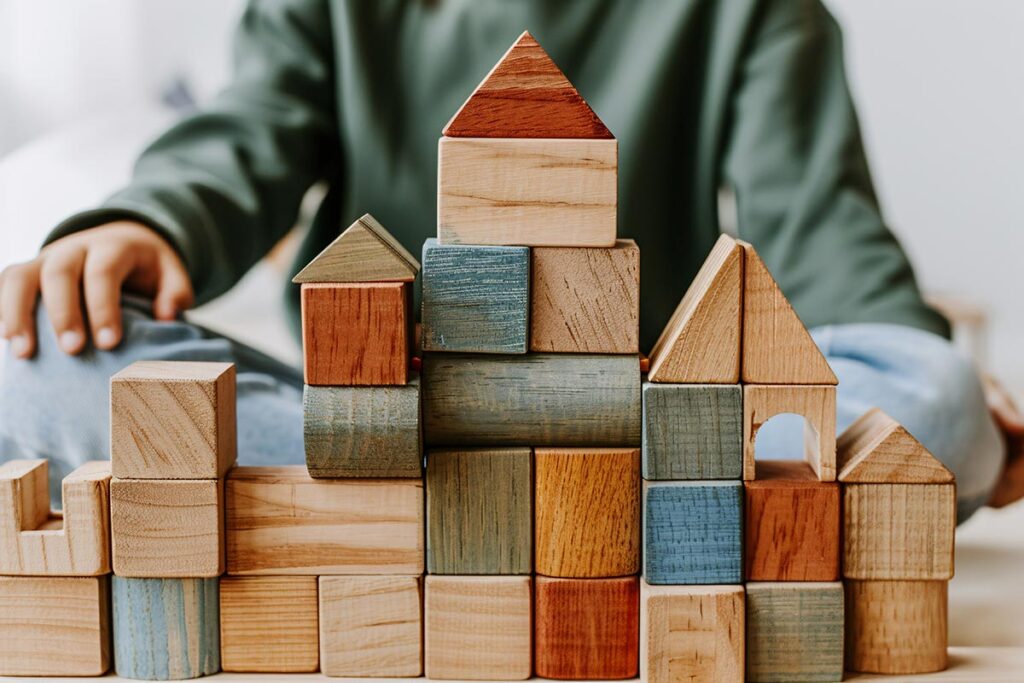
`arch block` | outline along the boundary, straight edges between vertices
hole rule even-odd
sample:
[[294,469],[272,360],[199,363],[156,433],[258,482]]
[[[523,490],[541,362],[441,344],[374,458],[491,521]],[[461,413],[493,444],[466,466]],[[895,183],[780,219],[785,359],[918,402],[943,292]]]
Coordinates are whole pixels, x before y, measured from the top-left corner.
[[744,391],[743,454],[744,458],[743,479],[747,481],[756,479],[755,444],[757,432],[772,417],[784,413],[792,413],[804,417],[806,427],[804,457],[811,466],[819,481],[827,482],[836,481],[836,387],[831,385],[746,385]]

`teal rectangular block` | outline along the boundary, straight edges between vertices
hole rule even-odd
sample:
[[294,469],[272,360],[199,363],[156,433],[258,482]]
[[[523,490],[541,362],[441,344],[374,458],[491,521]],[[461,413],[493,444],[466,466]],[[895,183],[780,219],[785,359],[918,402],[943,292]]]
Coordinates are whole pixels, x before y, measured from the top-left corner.
[[530,249],[525,247],[459,245],[439,244],[436,239],[428,239],[422,248],[422,347],[426,351],[514,354],[523,354],[527,351],[528,337]]

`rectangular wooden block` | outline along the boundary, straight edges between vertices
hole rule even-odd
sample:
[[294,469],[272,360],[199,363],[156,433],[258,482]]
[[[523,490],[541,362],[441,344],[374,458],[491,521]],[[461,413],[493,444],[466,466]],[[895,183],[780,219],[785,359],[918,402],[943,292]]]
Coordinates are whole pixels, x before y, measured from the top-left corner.
[[745,592],[743,586],[653,586],[642,580],[640,615],[640,679],[649,683],[674,683],[678,681],[711,681],[721,683],[742,683],[744,679],[745,621]]
[[536,580],[535,625],[535,668],[538,676],[546,678],[579,680],[594,679],[624,679],[636,676],[639,668],[638,634],[639,624],[639,581],[637,577],[598,579],[562,579],[537,576]]
[[320,625],[321,669],[326,676],[389,676],[416,677],[422,674],[422,597],[420,576],[332,576],[320,578]]
[[839,484],[835,482],[819,482],[808,464],[802,461],[762,461],[758,467],[758,480],[745,482],[745,544],[746,580],[751,581],[838,581],[840,577],[840,497]]
[[124,479],[213,479],[223,476],[236,460],[236,376],[234,364],[228,363],[167,361],[137,361],[111,377],[111,469],[113,477]]
[[530,448],[431,450],[427,457],[426,491],[427,497],[427,571],[432,574],[529,574],[532,570],[532,471]]
[[302,328],[305,383],[309,385],[351,386],[356,385],[404,385],[408,381],[409,361],[412,351],[412,290],[409,282],[382,282],[378,283],[306,283],[301,285]]
[[946,580],[952,578],[954,569],[954,540],[956,520],[955,484],[848,484],[843,486],[844,534],[843,574],[845,578],[887,580]]
[[464,354],[428,354],[424,359],[423,385],[424,437],[427,444],[437,446],[573,446],[594,447],[639,446],[641,405],[639,362],[637,356],[554,354],[530,354],[523,356],[495,356]]
[[638,449],[564,449],[538,448],[535,452],[535,506],[534,510],[535,572],[546,576],[573,578],[616,577],[639,573],[640,539],[640,488],[639,453]]
[[746,680],[752,683],[798,683],[806,681],[841,681],[843,677],[844,607],[843,587],[841,583],[772,582],[762,583],[753,582],[746,585]]
[[422,346],[425,351],[519,354],[527,353],[528,321],[530,298],[530,248],[520,247],[439,244],[436,239],[428,239],[423,245],[422,296]]
[[422,574],[424,566],[424,501],[422,479],[401,479],[317,480],[310,478],[304,466],[280,466],[276,467],[237,467],[230,473],[226,487],[227,570],[229,574],[247,575]]
[[111,660],[110,600],[108,577],[5,577],[0,577],[0,676],[101,676],[109,669]]
[[743,451],[743,414],[742,386],[726,384],[660,384],[645,382],[643,386],[643,477],[649,480],[685,480],[740,479],[742,475]]
[[124,577],[198,578],[219,576],[224,570],[224,504],[222,480],[129,480],[116,478],[111,481],[110,500],[113,569],[115,574]]
[[329,387],[305,386],[304,391],[304,442],[307,470],[313,478],[400,478],[421,477],[423,470],[422,432],[420,421],[420,384],[418,375],[413,374],[406,386],[364,387]]
[[837,477],[836,462],[836,387],[831,385],[745,385],[743,401],[744,424],[743,429],[743,480],[756,480],[755,445],[756,435],[761,426],[774,416],[784,413],[793,413],[805,419],[805,458],[821,481],[835,481]]
[[536,352],[634,354],[639,353],[639,300],[640,252],[634,240],[618,240],[613,248],[581,248],[545,247],[532,249],[531,258],[530,327],[530,350]]
[[532,675],[532,579],[528,576],[427,576],[425,580],[424,637],[426,677],[430,679],[465,680],[524,680]]
[[319,664],[319,630],[317,577],[308,576],[258,576],[236,577],[224,576],[220,582],[220,630],[221,668],[227,672],[264,673],[316,672]]
[[613,139],[443,138],[439,140],[438,237],[441,243],[584,247],[612,247],[616,241],[618,142]]
[[643,576],[649,584],[740,584],[743,580],[743,513],[743,486],[741,482],[644,482],[643,555]]

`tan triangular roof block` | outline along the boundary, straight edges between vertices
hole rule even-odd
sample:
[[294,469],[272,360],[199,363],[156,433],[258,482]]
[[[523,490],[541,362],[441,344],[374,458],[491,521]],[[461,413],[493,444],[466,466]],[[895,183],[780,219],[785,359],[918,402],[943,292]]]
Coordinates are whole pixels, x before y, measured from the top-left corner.
[[353,223],[297,274],[292,281],[298,283],[321,282],[351,282],[406,281],[413,280],[420,269],[419,261],[399,243],[384,227],[368,213]]
[[872,408],[851,425],[837,440],[837,462],[840,472],[838,478],[842,483],[908,483],[933,484],[950,483],[954,481],[954,475],[899,423],[878,408]]
[[524,32],[484,79],[444,128],[443,135],[451,137],[548,138],[613,138],[612,134],[550,57],[529,32]]

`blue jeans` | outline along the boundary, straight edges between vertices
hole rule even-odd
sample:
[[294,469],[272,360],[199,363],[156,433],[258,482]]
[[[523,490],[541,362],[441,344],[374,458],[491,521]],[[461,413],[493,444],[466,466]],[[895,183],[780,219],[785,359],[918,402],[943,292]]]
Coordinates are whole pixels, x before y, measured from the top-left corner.
[[[150,302],[126,298],[124,312],[124,341],[116,350],[104,353],[89,349],[77,358],[59,352],[52,330],[40,306],[38,355],[31,362],[6,358],[0,373],[0,459],[45,457],[51,459],[51,485],[59,501],[59,480],[84,461],[109,457],[109,376],[134,361],[149,359],[228,361],[237,364],[238,461],[244,465],[304,463],[301,372],[243,345],[186,322],[156,322],[149,316]],[[961,522],[986,502],[1000,474],[1006,454],[1002,439],[986,408],[977,372],[945,339],[912,328],[877,324],[856,324],[817,328],[812,334],[839,377],[837,426],[840,432],[871,406],[878,406],[897,419],[957,475],[958,516]],[[801,431],[786,424],[786,415],[771,420],[758,435],[758,457],[791,457],[802,452]]]

